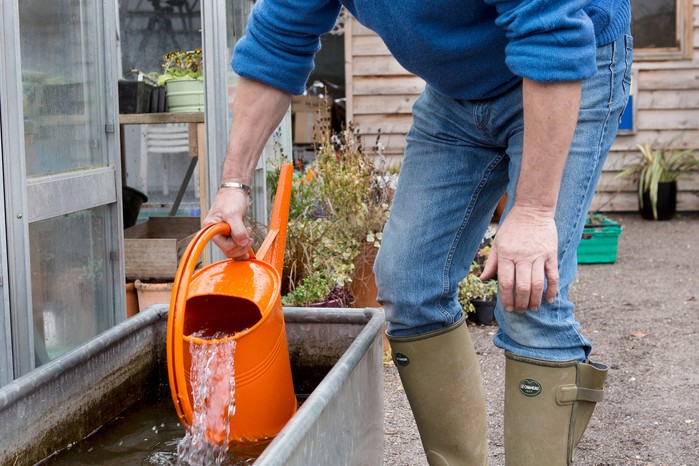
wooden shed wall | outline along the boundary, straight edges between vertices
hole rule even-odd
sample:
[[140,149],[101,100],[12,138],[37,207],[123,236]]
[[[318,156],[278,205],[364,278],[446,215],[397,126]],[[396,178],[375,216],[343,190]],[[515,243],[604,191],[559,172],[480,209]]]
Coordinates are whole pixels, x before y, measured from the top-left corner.
[[[688,0],[693,24],[686,33],[693,48],[691,58],[666,61],[638,61],[634,64],[636,109],[634,134],[618,135],[611,149],[591,209],[606,211],[632,211],[638,209],[636,186],[627,180],[614,177],[630,161],[637,144],[649,141],[659,144],[666,143],[679,135],[675,146],[699,150],[699,0]],[[373,146],[378,136],[386,154],[394,164],[399,162],[405,148],[405,136],[410,126],[412,105],[424,87],[424,81],[409,73],[396,62],[378,36],[352,19],[345,31],[345,43],[347,99],[347,121],[353,123],[362,135],[365,144]],[[699,211],[699,172],[679,179],[678,209],[684,211]]]

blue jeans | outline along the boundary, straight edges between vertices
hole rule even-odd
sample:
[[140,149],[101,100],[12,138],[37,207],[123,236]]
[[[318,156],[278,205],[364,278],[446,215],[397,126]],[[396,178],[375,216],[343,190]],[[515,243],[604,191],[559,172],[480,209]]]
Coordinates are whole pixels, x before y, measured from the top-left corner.
[[[428,86],[413,107],[413,125],[407,137],[408,141],[390,217],[385,227],[375,267],[379,301],[384,306],[390,336],[413,336],[450,326],[463,316],[457,299],[458,282],[466,275],[499,200],[506,191],[510,198],[504,216],[513,203],[520,166],[523,137],[522,90],[520,85],[501,95],[488,100],[470,101],[447,98]],[[559,292],[553,303],[544,302],[538,312],[506,313],[498,302],[496,313],[499,328],[494,340],[496,346],[520,355],[551,360],[582,360],[590,354],[591,345],[580,332],[567,291],[577,272],[576,252],[592,197],[608,151],[615,137],[621,116],[627,102],[630,82],[632,38],[627,35],[597,50],[597,73],[583,82],[579,119],[564,171],[555,218],[558,232]]]

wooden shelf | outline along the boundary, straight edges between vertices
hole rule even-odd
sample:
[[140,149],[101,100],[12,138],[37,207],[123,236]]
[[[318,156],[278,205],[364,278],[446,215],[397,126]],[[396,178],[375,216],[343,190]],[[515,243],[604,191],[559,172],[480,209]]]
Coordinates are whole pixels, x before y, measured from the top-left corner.
[[154,113],[132,114],[119,114],[119,122],[121,125],[144,124],[156,124],[179,123],[204,123],[204,112],[195,112],[187,113],[183,112],[181,113]]

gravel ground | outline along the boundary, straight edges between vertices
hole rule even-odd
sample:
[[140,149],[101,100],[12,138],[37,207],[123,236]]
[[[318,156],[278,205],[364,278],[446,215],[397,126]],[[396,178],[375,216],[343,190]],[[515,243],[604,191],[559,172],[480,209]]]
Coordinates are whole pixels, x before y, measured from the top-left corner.
[[[593,358],[610,366],[605,392],[606,399],[597,408],[578,450],[576,465],[608,466],[627,465],[677,466],[699,464],[699,214],[686,214],[665,222],[645,221],[635,214],[609,215],[623,226],[623,231],[619,241],[617,262],[613,264],[581,265],[571,291],[583,332],[593,343]],[[394,365],[389,362],[385,365],[385,465],[427,466],[417,431]],[[491,342],[496,327],[472,326],[470,330],[480,361],[486,393],[489,424],[490,466],[504,465],[502,405],[504,372],[504,355]]]

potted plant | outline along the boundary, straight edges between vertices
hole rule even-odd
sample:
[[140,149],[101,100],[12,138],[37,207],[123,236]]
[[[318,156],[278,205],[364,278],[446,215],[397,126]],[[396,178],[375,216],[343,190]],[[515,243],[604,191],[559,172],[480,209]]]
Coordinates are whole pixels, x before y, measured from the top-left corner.
[[[372,261],[380,244],[381,230],[388,217],[393,191],[393,183],[386,181],[393,178],[380,155],[366,152],[359,136],[352,126],[334,135],[327,125],[321,124],[315,139],[315,159],[309,164],[298,164],[294,174],[287,235],[287,243],[282,278],[282,295],[284,305],[309,306],[313,305],[351,307],[364,286],[353,286],[359,264]],[[278,164],[273,164],[268,171],[268,186],[273,192],[278,174]]]
[[494,310],[497,298],[497,291],[498,287],[497,280],[482,281],[479,277],[481,269],[478,263],[475,260],[471,265],[468,275],[459,283],[458,299],[469,319],[480,325],[495,325]]
[[651,220],[667,220],[673,217],[676,210],[677,180],[680,175],[699,168],[699,160],[694,152],[688,149],[678,150],[671,147],[676,138],[671,141],[657,148],[653,147],[651,143],[647,142],[637,145],[639,152],[636,162],[619,173],[616,177],[630,177],[637,182],[638,190],[639,209],[643,218]]
[[201,48],[191,51],[175,50],[163,56],[162,68],[163,72],[158,78],[158,85],[166,88],[168,111],[173,112],[203,112],[204,106],[203,56]]
[[484,236],[475,257],[470,266],[468,274],[459,284],[458,295],[458,299],[463,309],[467,314],[468,319],[480,325],[495,325],[494,310],[497,298],[498,285],[497,280],[493,279],[484,282],[479,278],[484,266],[490,252],[495,230],[490,228]]
[[158,111],[150,106],[153,100],[157,100],[160,91],[165,92],[164,88],[158,86],[158,77],[157,73],[149,74],[145,74],[138,70],[134,69],[127,73],[123,78],[118,80],[119,112],[123,114],[146,113]]

